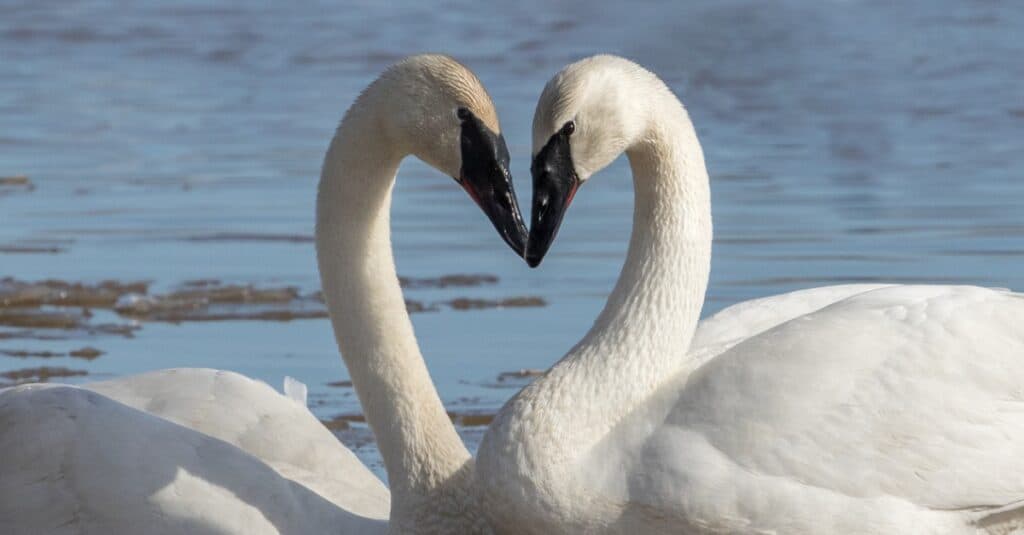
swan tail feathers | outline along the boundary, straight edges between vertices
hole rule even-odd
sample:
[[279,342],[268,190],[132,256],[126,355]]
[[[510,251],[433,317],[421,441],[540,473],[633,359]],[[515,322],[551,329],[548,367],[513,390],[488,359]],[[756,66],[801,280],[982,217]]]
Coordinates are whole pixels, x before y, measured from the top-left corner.
[[307,406],[308,388],[304,383],[290,376],[285,376],[283,384],[283,393],[289,398],[305,407]]

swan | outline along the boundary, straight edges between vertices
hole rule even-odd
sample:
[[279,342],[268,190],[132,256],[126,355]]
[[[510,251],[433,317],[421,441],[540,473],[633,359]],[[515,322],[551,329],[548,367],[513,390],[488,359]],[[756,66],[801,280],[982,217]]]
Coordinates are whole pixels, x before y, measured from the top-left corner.
[[508,173],[508,153],[491,99],[473,72],[445,55],[419,55],[397,62],[366,88],[344,116],[326,153],[317,198],[316,247],[323,292],[339,347],[368,422],[377,439],[389,479],[391,493],[295,399],[303,395],[281,396],[268,386],[233,373],[210,370],[164,370],[82,387],[63,385],[26,385],[0,390],[0,533],[439,533],[487,533],[489,528],[476,503],[472,459],[444,410],[419,350],[397,277],[390,242],[390,198],[400,161],[411,153],[455,179],[486,214],[507,244],[521,256],[527,236]]
[[85,385],[32,384],[0,389],[0,533],[13,535],[139,533],[170,534],[277,533],[387,533],[389,500],[388,489],[297,400],[277,394],[269,385],[231,372],[203,369],[174,369],[157,371]]
[[734,305],[697,325],[709,276],[712,229],[708,175],[696,133],[682,104],[658,77],[628,59],[598,55],[567,66],[546,85],[537,105],[533,126],[533,212],[525,258],[532,267],[541,262],[578,187],[624,152],[631,166],[635,192],[633,230],[621,275],[592,328],[558,363],[504,405],[484,436],[475,464],[482,505],[496,527],[516,525],[515,533],[847,533],[870,534],[1024,533],[1024,296],[1007,291],[964,286],[853,285],[811,289]]

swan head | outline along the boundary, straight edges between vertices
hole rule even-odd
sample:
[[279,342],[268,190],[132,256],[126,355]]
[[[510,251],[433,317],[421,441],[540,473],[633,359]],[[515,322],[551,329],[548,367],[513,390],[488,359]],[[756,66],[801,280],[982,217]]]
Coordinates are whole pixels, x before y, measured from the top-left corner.
[[616,56],[601,55],[584,59],[567,66],[547,83],[538,102],[533,121],[533,158],[531,168],[534,188],[530,233],[524,258],[531,267],[539,265],[554,240],[564,215],[578,188],[595,173],[608,165],[642,137],[647,128],[650,102],[637,92],[636,85],[649,83],[653,75],[633,62]]
[[386,119],[380,122],[385,134],[394,144],[454,179],[483,211],[506,242],[519,256],[523,256],[527,232],[516,199],[509,169],[509,154],[492,100],[477,77],[467,68],[446,55],[426,54],[407,58],[389,68],[378,80],[384,100],[380,105],[386,109]]

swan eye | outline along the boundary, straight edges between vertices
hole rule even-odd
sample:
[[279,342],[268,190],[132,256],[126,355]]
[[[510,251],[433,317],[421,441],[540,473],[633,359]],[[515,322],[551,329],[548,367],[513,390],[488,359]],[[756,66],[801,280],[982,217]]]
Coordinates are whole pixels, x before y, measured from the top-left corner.
[[464,107],[457,108],[457,117],[461,120],[466,120],[470,118],[471,114],[468,109]]
[[576,131],[576,126],[574,121],[568,121],[562,128],[562,132],[567,136],[571,135]]

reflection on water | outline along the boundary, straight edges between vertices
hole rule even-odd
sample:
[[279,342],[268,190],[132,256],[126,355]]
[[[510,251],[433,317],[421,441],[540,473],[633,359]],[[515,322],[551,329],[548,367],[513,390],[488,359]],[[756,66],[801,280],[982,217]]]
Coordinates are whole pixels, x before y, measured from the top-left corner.
[[[384,66],[409,52],[448,51],[477,71],[498,105],[521,193],[528,198],[529,129],[535,98],[550,75],[572,59],[600,51],[628,55],[659,73],[684,98],[702,138],[712,178],[716,239],[708,312],[743,299],[814,285],[859,281],[957,282],[1023,288],[1024,116],[1019,82],[1024,78],[1024,6],[1008,2],[911,1],[895,4],[864,0],[818,2],[654,1],[629,6],[608,2],[537,2],[481,7],[463,0],[439,6],[410,2],[254,6],[192,1],[117,3],[93,0],[52,3],[13,0],[0,4],[0,118],[0,278],[149,281],[154,295],[172,294],[181,281],[215,279],[236,287],[293,288],[301,297],[315,294],[318,285],[311,239],[314,189],[324,149],[346,105]],[[547,307],[456,310],[457,304],[413,317],[432,375],[456,415],[492,412],[515,388],[493,388],[503,372],[549,367],[591,324],[622,263],[632,208],[627,166],[621,160],[582,189],[544,266],[533,272],[511,254],[459,188],[418,162],[407,161],[397,185],[393,224],[400,272],[411,278],[427,278],[455,272],[495,274],[497,281],[467,289],[441,285],[408,287],[407,298],[424,303],[496,303],[511,296],[538,296]],[[321,418],[359,413],[352,390],[325,385],[346,378],[326,321],[151,324],[118,332],[119,316],[110,310],[89,311],[91,318],[43,307],[50,320],[107,327],[111,333],[85,331],[74,336],[14,337],[26,327],[2,327],[0,351],[53,352],[59,357],[0,357],[0,371],[49,366],[106,377],[175,365],[235,369],[277,385],[286,373],[307,382]],[[372,443],[353,421],[342,436],[372,460]],[[91,362],[69,355],[87,344],[105,353]],[[463,435],[473,444],[482,428],[467,426]]]

